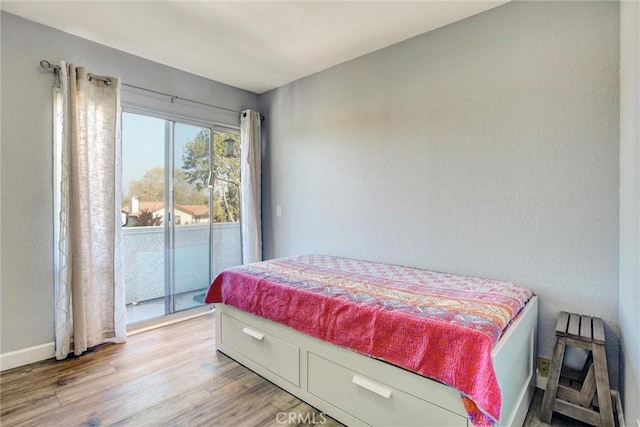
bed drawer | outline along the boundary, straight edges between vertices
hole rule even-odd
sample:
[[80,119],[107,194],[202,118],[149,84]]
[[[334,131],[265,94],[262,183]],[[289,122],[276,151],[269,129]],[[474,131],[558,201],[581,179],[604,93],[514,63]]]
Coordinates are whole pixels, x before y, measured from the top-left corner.
[[335,363],[313,353],[308,353],[308,392],[331,404],[344,410],[364,422],[371,425],[434,426],[467,426],[467,418],[458,415],[398,389],[371,379],[348,368]]
[[275,337],[261,330],[227,315],[221,314],[221,343],[236,351],[256,363],[293,384],[299,387],[299,348],[281,339]]

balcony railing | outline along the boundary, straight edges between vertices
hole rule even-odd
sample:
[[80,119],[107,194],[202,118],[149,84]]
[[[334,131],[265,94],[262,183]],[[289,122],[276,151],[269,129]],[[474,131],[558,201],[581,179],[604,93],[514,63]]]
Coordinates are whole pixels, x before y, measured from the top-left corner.
[[[181,294],[206,289],[210,283],[209,256],[211,252],[212,276],[226,268],[241,264],[240,223],[216,223],[211,226],[212,240],[210,252],[209,224],[181,225],[175,227],[174,266],[175,294]],[[127,304],[138,303],[165,297],[165,240],[164,226],[153,227],[124,227],[124,254],[125,262],[124,269]]]

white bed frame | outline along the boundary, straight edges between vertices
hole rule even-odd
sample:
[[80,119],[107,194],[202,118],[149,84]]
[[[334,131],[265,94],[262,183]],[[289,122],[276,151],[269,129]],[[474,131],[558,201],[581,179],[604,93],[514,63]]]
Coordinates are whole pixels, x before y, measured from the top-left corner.
[[[381,425],[466,426],[470,424],[457,390],[403,369],[308,336],[282,325],[223,304],[216,304],[216,341],[217,349],[285,390],[337,420],[349,426]],[[495,346],[492,353],[496,373],[502,392],[501,426],[522,426],[535,390],[536,333],[538,305],[537,296],[533,298]]]

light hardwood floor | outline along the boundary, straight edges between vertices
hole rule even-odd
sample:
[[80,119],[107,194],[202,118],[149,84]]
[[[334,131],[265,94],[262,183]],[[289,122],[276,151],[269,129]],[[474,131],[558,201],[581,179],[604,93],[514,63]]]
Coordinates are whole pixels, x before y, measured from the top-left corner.
[[[204,316],[131,336],[126,344],[102,346],[85,355],[61,361],[45,361],[3,372],[0,377],[0,423],[1,427],[18,426],[268,426],[319,425],[331,427],[342,425],[277,387],[215,350],[214,327],[214,315]],[[538,394],[527,417],[527,426],[542,426],[537,419],[537,411],[542,398]],[[553,425],[581,425],[554,416]]]

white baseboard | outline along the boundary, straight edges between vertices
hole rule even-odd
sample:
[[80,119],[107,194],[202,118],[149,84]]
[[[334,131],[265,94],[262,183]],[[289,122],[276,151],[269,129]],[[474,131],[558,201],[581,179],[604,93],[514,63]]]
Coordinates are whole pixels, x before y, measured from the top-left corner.
[[537,371],[536,380],[536,387],[543,390],[546,390],[546,387],[548,378],[541,376]]
[[48,359],[55,357],[55,343],[53,342],[48,343],[23,349],[7,353],[0,354],[0,371],[2,371],[18,367]]

